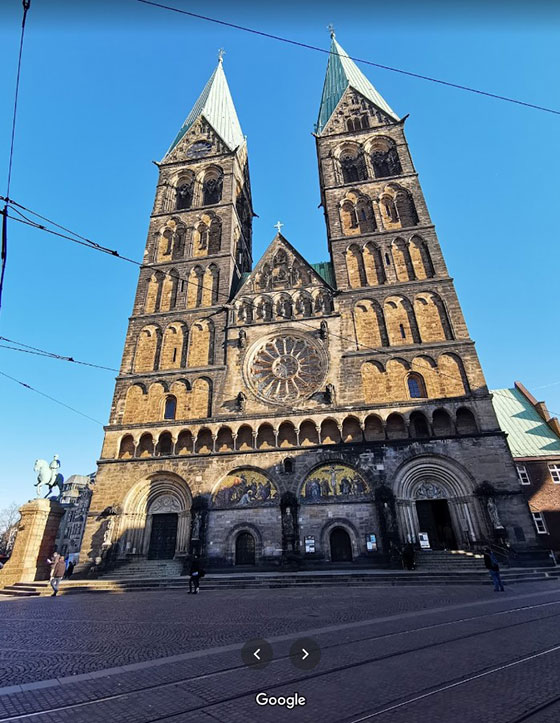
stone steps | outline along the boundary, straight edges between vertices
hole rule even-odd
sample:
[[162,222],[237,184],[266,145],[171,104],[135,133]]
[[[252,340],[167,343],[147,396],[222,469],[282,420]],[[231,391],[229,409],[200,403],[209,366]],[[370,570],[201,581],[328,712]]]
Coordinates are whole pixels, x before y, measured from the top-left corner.
[[[280,588],[319,589],[326,586],[349,587],[370,587],[475,584],[491,585],[487,571],[473,571],[438,572],[402,571],[373,571],[369,573],[320,573],[316,574],[300,573],[237,575],[207,575],[204,579],[202,585],[204,591],[234,590],[243,589],[251,590]],[[160,578],[137,577],[125,580],[120,579],[101,578],[97,580],[71,580],[61,584],[59,595],[76,594],[85,592],[116,593],[137,591],[188,590],[188,577]],[[501,575],[506,584],[546,581],[560,581],[560,568],[505,569]],[[20,597],[47,596],[52,593],[49,583],[45,582],[17,583],[0,590],[0,594]]]

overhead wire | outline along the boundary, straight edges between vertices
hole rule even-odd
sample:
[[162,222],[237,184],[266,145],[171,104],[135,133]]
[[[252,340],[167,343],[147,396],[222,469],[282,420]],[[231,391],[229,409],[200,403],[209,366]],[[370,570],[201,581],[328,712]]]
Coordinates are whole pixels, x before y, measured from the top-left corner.
[[7,263],[8,231],[7,226],[7,204],[10,194],[12,172],[15,142],[16,124],[20,82],[24,39],[27,14],[30,7],[30,0],[23,0],[23,13],[17,66],[15,90],[10,144],[8,168],[5,203],[2,212],[2,216],[0,250],[0,308],[1,308],[5,274]]
[[[375,67],[397,73],[461,90],[481,95],[554,114],[560,115],[560,110],[553,109],[494,93],[482,90],[402,69],[351,56],[346,56],[352,61]],[[189,11],[149,0],[136,0],[143,4],[170,11],[256,35],[330,55],[338,55],[338,53],[313,45],[251,28]]]
[[[5,348],[17,351],[55,359],[73,363],[78,365],[82,365],[119,373],[117,369],[93,363],[77,360],[72,357],[62,355],[50,352],[1,336],[0,339],[2,341],[8,342],[8,344],[0,344],[0,348]],[[18,346],[10,346],[15,343]]]
[[51,396],[35,388],[28,384],[9,375],[2,371],[0,371],[0,375],[1,375],[11,380],[25,388],[34,392],[88,419],[102,426],[103,426],[103,423],[76,409],[54,397]]

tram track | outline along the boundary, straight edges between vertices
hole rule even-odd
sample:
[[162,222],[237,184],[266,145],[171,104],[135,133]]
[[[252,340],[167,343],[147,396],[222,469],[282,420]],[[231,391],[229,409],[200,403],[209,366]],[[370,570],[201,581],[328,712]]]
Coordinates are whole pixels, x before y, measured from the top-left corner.
[[[428,643],[371,658],[333,667],[328,670],[312,672],[305,675],[295,675],[279,683],[274,683],[270,689],[297,684],[383,661],[464,640],[537,622],[549,620],[560,616],[559,611],[550,615],[534,617],[509,624],[463,634],[440,641]],[[0,723],[9,723],[13,721],[30,721],[43,715],[73,711],[108,702],[125,699],[131,696],[153,691],[161,690],[230,674],[245,668],[245,665],[234,665],[197,676],[190,676],[163,683],[140,687],[90,700],[63,705],[41,710],[0,718]],[[352,642],[374,642],[480,620],[558,605],[560,600],[556,600],[487,613],[483,612],[477,615],[455,619],[409,629],[362,637],[355,641],[346,640],[320,646],[323,650],[351,645]],[[452,682],[438,689],[427,692],[406,701],[393,702],[392,707],[371,713],[362,718],[347,719],[348,723],[368,720],[390,710],[405,706],[429,696],[526,661],[555,651],[560,649],[560,644],[532,655],[475,675]],[[193,707],[187,712],[191,713],[225,703],[231,703],[262,691],[261,685],[233,696],[226,696],[215,702],[207,701],[200,705]],[[181,713],[176,713],[149,719],[151,723],[155,723],[173,718]],[[272,664],[277,664],[290,660],[287,655],[275,659]]]

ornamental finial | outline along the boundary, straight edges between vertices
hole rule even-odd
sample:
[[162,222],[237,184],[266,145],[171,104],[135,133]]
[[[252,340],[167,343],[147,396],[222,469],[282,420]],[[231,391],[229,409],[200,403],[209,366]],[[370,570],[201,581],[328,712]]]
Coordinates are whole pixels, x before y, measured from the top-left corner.
[[336,36],[335,35],[335,29],[333,24],[331,22],[327,27],[330,33],[330,36],[333,40]]
[[284,225],[284,224],[279,221],[273,226],[277,229],[277,230],[280,235],[281,229]]
[[218,52],[218,59],[219,63],[223,63],[223,59],[226,52],[223,48],[220,48]]

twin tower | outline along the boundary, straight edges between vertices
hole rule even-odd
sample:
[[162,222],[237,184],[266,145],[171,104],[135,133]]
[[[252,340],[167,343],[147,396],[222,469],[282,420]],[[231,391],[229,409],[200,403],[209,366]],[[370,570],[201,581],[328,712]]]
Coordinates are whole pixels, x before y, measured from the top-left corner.
[[517,491],[517,477],[427,209],[404,134],[404,124],[333,37],[316,130],[321,196],[327,229],[329,260],[310,265],[280,232],[254,267],[252,255],[252,204],[246,143],[220,61],[162,161],[143,263],[106,433],[80,562],[103,569],[107,560],[181,559],[196,552],[216,567],[276,566],[291,559],[306,567],[345,562],[386,565],[396,549],[424,532],[433,548],[461,548],[504,537],[523,545],[535,541],[528,511]]

